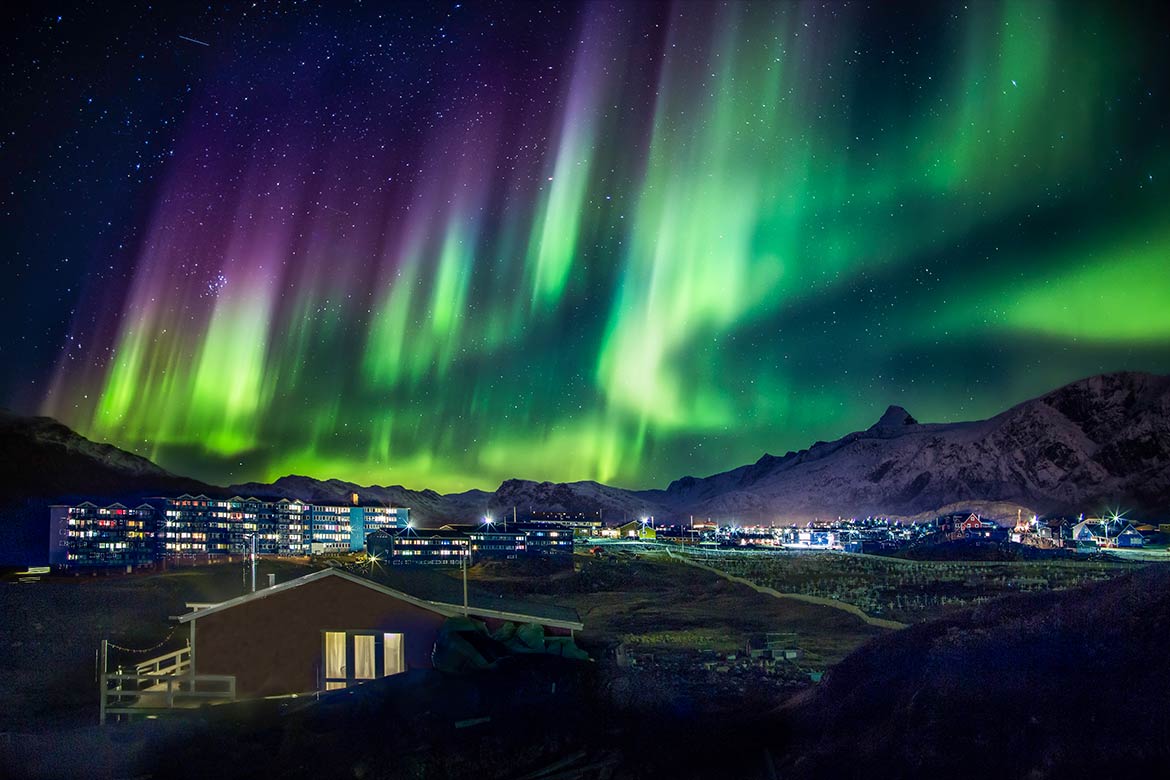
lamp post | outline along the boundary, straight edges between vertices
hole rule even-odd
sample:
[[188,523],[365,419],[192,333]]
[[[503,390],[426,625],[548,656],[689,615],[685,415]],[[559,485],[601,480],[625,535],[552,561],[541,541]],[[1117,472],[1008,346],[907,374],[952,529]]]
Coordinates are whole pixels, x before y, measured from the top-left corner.
[[[255,532],[248,535],[250,546],[251,589],[251,592],[256,592],[256,576],[257,554],[256,546],[257,544],[257,533]],[[246,546],[245,551],[248,554]]]
[[470,543],[468,543],[464,552],[462,564],[463,604],[463,609],[465,617],[469,617],[468,588],[467,572],[468,560],[470,553]]

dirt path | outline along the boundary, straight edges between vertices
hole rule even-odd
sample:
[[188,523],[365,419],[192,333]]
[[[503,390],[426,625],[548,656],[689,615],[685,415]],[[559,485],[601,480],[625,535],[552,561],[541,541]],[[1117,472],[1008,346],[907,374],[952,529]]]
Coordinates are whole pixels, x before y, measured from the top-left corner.
[[795,593],[783,593],[769,587],[760,585],[744,578],[729,574],[718,569],[689,559],[684,556],[677,556],[667,548],[666,553],[671,559],[715,574],[729,581],[747,586],[758,592],[777,598],[795,600],[840,610],[860,618],[865,624],[888,629],[901,629],[908,626],[904,623],[870,616],[855,605],[828,598]]

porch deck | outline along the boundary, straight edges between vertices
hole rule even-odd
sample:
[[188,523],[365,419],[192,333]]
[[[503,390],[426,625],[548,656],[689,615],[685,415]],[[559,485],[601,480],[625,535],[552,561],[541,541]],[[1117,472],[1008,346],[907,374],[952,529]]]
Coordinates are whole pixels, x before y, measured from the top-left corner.
[[230,675],[202,675],[192,672],[190,648],[184,648],[137,664],[132,671],[105,672],[101,675],[100,692],[100,723],[104,724],[108,716],[155,716],[181,710],[236,701],[236,679]]

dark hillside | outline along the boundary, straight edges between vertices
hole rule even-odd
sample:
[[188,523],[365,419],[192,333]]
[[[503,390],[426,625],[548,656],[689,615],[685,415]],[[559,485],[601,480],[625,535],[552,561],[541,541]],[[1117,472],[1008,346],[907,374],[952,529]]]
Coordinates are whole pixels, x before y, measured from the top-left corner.
[[132,502],[150,495],[206,492],[215,494],[220,491],[200,482],[170,473],[146,459],[107,444],[93,442],[52,419],[45,417],[23,417],[0,409],[0,563],[14,565],[37,565],[47,562],[47,529],[48,507],[52,504],[88,500],[97,503]]
[[168,491],[175,492],[214,490],[203,483],[170,473],[146,459],[107,444],[93,442],[52,419],[45,417],[22,417],[0,409],[0,507],[16,505],[32,499],[48,501],[70,498],[97,500],[108,497],[120,499],[135,493]]
[[1110,582],[1069,591],[1007,598],[937,621],[917,625],[868,643],[832,670],[824,684],[783,710],[798,735],[783,751],[787,754],[781,774],[786,778],[895,777],[909,778],[966,777],[1036,778],[1166,776],[1170,769],[1170,669],[1165,657],[1170,633],[1170,566],[1158,564]]

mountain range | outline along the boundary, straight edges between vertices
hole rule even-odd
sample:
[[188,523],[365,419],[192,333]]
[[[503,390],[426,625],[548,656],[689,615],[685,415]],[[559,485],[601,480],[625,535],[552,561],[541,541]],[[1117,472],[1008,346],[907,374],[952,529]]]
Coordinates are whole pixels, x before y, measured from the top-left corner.
[[1136,373],[1113,373],[1084,379],[1020,404],[988,420],[943,424],[920,424],[906,410],[892,406],[871,428],[778,457],[766,454],[755,463],[705,478],[684,477],[659,493],[645,494],[673,510],[712,516],[762,519],[772,516],[795,519],[841,515],[913,518],[959,504],[977,508],[1011,503],[1039,514],[1093,512],[1113,507],[1150,514],[1170,508],[1170,377]]
[[217,487],[169,473],[145,459],[106,444],[93,443],[52,419],[0,413],[0,456],[5,475],[0,481],[0,515],[70,499],[129,500],[148,494],[188,492],[346,502],[355,491],[364,502],[408,506],[421,526],[471,520],[482,515],[532,511],[600,512],[605,519],[652,515],[662,520],[701,516],[739,522],[799,521],[842,516],[878,516],[913,519],[956,508],[1015,516],[1015,509],[1042,514],[1092,512],[1117,508],[1152,517],[1170,509],[1170,376],[1120,372],[1086,378],[1020,404],[986,420],[954,423],[920,423],[906,410],[893,405],[868,429],[780,456],[764,454],[757,462],[705,477],[685,476],[658,490],[627,490],[590,481],[562,483],[507,479],[493,492],[477,490],[451,494],[393,486],[362,486],[340,480],[289,475],[272,482]]

